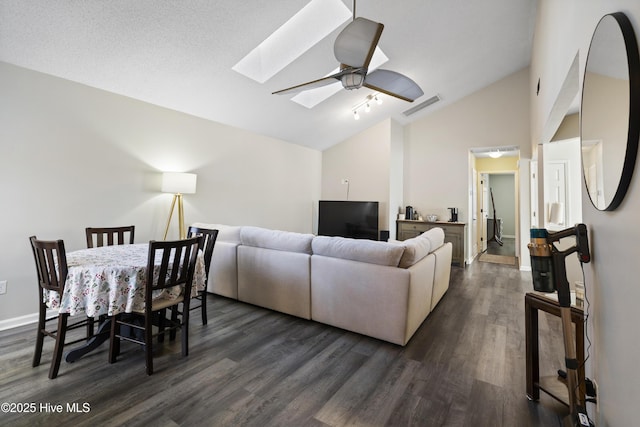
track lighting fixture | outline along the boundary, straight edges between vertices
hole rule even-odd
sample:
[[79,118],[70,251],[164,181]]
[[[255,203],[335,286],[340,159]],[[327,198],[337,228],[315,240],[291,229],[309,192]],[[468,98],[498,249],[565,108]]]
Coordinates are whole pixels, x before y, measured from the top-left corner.
[[355,105],[352,109],[353,114],[356,121],[360,118],[359,114],[359,110],[363,109],[367,114],[371,109],[371,104],[374,100],[379,106],[383,101],[379,93],[375,93],[369,95],[361,102]]

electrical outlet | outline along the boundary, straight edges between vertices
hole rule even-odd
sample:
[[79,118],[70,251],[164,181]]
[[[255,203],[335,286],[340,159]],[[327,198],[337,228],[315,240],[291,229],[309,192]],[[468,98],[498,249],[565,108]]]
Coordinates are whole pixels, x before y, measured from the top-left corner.
[[5,294],[6,294],[7,290],[7,281],[5,280],[1,281],[0,282],[0,295]]
[[341,181],[341,185],[342,184],[344,185],[349,184],[349,179],[345,178],[344,177]]

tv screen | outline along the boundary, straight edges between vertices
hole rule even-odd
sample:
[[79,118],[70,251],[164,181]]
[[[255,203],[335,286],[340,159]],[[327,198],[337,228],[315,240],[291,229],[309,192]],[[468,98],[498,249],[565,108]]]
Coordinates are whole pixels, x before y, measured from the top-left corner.
[[339,236],[360,239],[378,240],[378,202],[356,201],[324,201],[319,201],[318,222],[318,234],[328,236]]

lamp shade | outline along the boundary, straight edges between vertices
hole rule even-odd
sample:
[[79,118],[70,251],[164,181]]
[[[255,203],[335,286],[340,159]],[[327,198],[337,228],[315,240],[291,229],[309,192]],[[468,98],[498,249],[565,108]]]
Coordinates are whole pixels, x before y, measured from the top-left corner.
[[162,186],[161,191],[163,192],[177,194],[192,194],[196,192],[196,186],[197,174],[188,173],[164,172],[162,176]]

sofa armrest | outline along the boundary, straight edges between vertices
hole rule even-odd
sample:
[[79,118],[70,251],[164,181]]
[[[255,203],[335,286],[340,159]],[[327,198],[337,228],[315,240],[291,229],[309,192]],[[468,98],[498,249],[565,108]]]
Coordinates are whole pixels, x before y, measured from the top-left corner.
[[449,285],[452,257],[452,242],[448,242],[443,245],[433,252],[436,258],[432,300],[431,305],[431,310],[433,310],[448,289]]
[[238,296],[237,255],[238,243],[227,242],[218,240],[215,245],[211,261],[208,282],[207,291],[237,300]]

